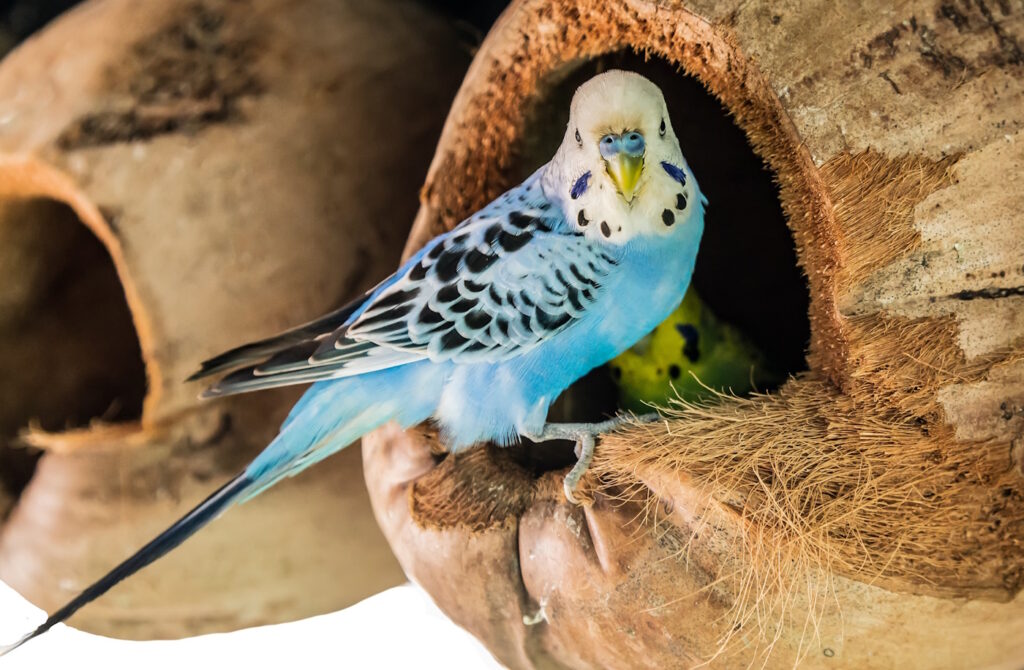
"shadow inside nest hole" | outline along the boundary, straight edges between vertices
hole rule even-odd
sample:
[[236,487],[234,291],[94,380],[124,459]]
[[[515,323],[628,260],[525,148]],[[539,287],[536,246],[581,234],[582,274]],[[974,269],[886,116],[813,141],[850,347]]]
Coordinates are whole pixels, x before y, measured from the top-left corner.
[[[710,312],[742,333],[761,353],[772,373],[756,386],[758,392],[770,392],[791,375],[807,369],[806,350],[810,338],[808,285],[798,265],[794,242],[781,205],[773,173],[751,147],[742,129],[734,123],[728,111],[697,79],[683,74],[669,62],[625,51],[612,54],[581,64],[549,87],[526,119],[524,137],[509,183],[519,183],[553,155],[562,139],[573,93],[577,87],[599,72],[614,68],[638,72],[656,83],[665,95],[673,125],[685,155],[709,203],[705,217],[705,230],[691,284]],[[551,421],[597,421],[617,413],[623,406],[613,373],[621,380],[621,371],[605,364],[577,382],[558,399],[548,415]],[[573,444],[534,445],[528,442],[508,450],[513,461],[535,476],[574,464]],[[677,379],[681,371],[670,365],[651,369],[667,383],[670,375]],[[697,376],[708,375],[707,368]]]
[[140,419],[147,388],[146,373],[138,338],[120,279],[105,247],[67,205],[49,198],[12,198],[0,200],[0,436],[0,485],[14,501],[31,479],[39,453],[22,445],[19,436],[28,427],[57,432],[88,426],[92,421],[122,422]]

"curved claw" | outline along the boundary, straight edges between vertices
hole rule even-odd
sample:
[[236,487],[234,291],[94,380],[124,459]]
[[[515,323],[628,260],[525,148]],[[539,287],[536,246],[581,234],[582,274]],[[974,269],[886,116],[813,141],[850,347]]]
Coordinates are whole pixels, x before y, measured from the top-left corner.
[[568,502],[575,505],[584,504],[575,495],[576,488],[590,466],[594,455],[596,436],[615,429],[632,421],[649,422],[661,418],[656,414],[647,414],[638,417],[633,415],[620,415],[603,422],[587,424],[546,424],[539,435],[524,435],[535,442],[540,443],[545,441],[567,439],[576,441],[577,462],[563,480],[563,491]]
[[580,481],[588,469],[593,459],[595,444],[594,433],[582,432],[577,434],[577,462],[563,480],[563,490],[566,498],[571,504],[578,505],[582,503],[575,497],[575,491]]

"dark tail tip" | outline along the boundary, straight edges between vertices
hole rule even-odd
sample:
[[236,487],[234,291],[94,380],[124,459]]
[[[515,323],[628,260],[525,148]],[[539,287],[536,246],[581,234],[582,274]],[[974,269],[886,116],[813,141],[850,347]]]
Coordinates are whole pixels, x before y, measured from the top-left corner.
[[237,476],[208,497],[201,503],[134,554],[84,590],[77,596],[51,615],[37,628],[13,644],[0,648],[1,657],[46,632],[54,626],[65,621],[81,608],[104,594],[117,584],[171,551],[216,517],[244,492],[252,483],[243,473]]

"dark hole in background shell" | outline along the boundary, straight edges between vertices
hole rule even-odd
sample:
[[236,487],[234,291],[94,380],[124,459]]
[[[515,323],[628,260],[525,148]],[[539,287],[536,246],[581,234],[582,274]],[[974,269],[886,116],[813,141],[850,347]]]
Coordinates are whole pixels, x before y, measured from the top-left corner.
[[52,432],[87,426],[93,420],[114,422],[138,419],[146,391],[146,376],[138,339],[120,281],[106,249],[66,205],[45,198],[0,201],[0,416],[0,484],[14,499],[31,479],[38,453],[19,444],[18,435],[30,424]]
[[[578,67],[552,88],[527,122],[516,173],[510,175],[510,183],[518,183],[553,155],[564,134],[572,95],[578,86],[601,71],[616,68],[639,72],[662,89],[683,151],[708,201],[704,232],[692,284],[715,315],[741,329],[765,354],[774,368],[792,374],[806,369],[806,348],[810,338],[808,285],[797,263],[794,243],[783,212],[772,172],[752,150],[742,130],[735,124],[724,107],[698,80],[680,73],[674,66],[660,59],[646,59],[629,51],[605,56]],[[616,390],[606,367],[601,367],[577,383],[553,406],[550,419],[561,421],[596,421],[616,411]],[[534,471],[540,472],[574,463],[571,448],[522,447],[522,462]]]

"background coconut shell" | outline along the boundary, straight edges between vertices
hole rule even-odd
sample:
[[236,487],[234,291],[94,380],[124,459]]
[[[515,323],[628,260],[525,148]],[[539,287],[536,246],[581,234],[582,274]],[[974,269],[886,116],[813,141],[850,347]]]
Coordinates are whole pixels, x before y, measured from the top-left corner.
[[[204,357],[320,315],[386,275],[397,261],[431,151],[468,56],[449,24],[421,6],[406,2],[291,0],[160,2],[97,0],[78,6],[11,53],[0,65],[0,418],[3,506],[17,500],[0,533],[0,577],[42,608],[52,610],[137,548],[233,474],[271,439],[300,388],[212,402],[197,401],[201,385],[182,383]],[[172,637],[290,619],[338,609],[404,579],[370,513],[355,449],[229,513],[173,554],[73,618],[73,626],[127,638]],[[24,445],[26,441],[44,453],[38,464]],[[29,424],[35,426],[25,440],[16,435]]]

